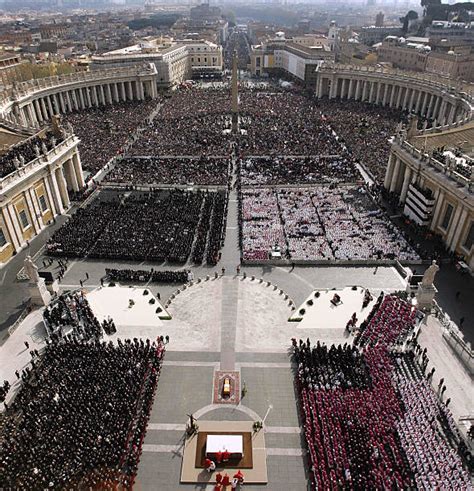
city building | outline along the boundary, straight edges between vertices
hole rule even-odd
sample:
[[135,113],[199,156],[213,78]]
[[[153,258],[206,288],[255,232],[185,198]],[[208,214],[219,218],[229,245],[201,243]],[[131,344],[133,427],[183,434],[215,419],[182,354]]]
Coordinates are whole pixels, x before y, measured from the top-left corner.
[[[53,143],[49,152],[45,146],[41,149],[37,146],[37,156],[28,161],[21,161],[17,159],[14,171],[0,178],[0,265],[7,262],[12,256],[27,246],[28,242],[44,229],[59,215],[64,213],[70,206],[69,192],[76,192],[84,186],[84,182],[80,157],[77,147],[80,139],[62,129],[62,135],[58,135],[57,143]],[[22,146],[28,143],[28,139],[19,137],[20,141],[5,151],[19,153]],[[44,135],[44,129],[40,133],[30,136],[29,140]],[[2,133],[0,137],[2,141],[6,136]]]

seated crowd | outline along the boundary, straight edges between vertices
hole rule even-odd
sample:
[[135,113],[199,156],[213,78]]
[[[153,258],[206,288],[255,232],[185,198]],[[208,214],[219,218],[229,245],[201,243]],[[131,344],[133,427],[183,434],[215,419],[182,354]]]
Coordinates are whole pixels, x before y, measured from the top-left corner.
[[80,209],[65,225],[55,232],[47,245],[47,251],[49,255],[72,257],[86,257],[105,259],[148,260],[158,262],[184,263],[191,254],[194,240],[200,221],[212,222],[206,241],[208,248],[214,250],[216,243],[220,249],[223,230],[223,215],[220,210],[224,203],[220,198],[212,199],[212,208],[205,210],[206,216],[202,216],[202,205],[206,197],[215,193],[203,192],[190,192],[178,190],[167,190],[144,193],[134,193],[122,198],[113,194],[97,200],[86,208]]
[[232,138],[231,132],[230,101],[228,89],[220,90],[201,90],[197,88],[181,88],[172,97],[165,101],[158,115],[150,125],[143,131],[128,153],[131,156],[192,156],[203,155],[226,156],[230,154]]
[[281,188],[277,190],[259,189],[242,189],[240,221],[243,257],[246,261],[268,259],[268,252],[276,243],[282,250],[283,257],[294,260],[374,260],[387,259],[414,260],[419,257],[397,229],[371,200],[364,188],[344,186],[337,188],[321,186],[309,189],[301,188]]
[[[299,392],[305,438],[308,449],[311,489],[469,489],[469,475],[463,468],[452,437],[458,437],[450,412],[420,376],[412,377],[404,367],[405,359],[413,359],[408,355],[393,355],[392,351],[398,341],[412,331],[416,318],[416,310],[408,303],[393,295],[384,297],[382,293],[361,330],[359,340],[364,346],[363,353],[355,347],[337,347],[311,346],[310,341],[293,341],[295,361],[298,365],[296,384]],[[348,368],[353,364],[364,367],[363,372]]]
[[239,164],[240,174],[240,184],[244,186],[309,184],[315,184],[335,182],[353,182],[362,178],[349,159],[340,157],[322,158],[317,156],[297,157],[279,157],[248,157],[240,160]]
[[142,449],[142,445],[161,368],[164,351],[163,342],[127,340],[118,344],[80,341],[75,337],[71,340],[60,340],[48,344],[41,355],[35,355],[31,362],[32,368],[22,375],[22,385],[13,402],[4,415],[0,451],[1,485],[2,489],[132,489]]
[[31,137],[24,141],[10,147],[6,153],[0,155],[0,178],[6,177],[20,167],[37,158],[50,150],[62,141],[62,137],[55,136],[52,132],[48,131],[43,135]]
[[112,105],[91,108],[78,112],[65,115],[64,122],[71,124],[75,133],[81,141],[79,148],[83,169],[91,174],[90,177],[96,174],[112,158],[124,152],[132,136],[136,135],[138,126],[143,125],[147,117],[151,114],[158,104],[158,100],[148,100],[144,101],[132,101],[116,103]]
[[226,159],[200,156],[188,158],[166,157],[148,157],[144,158],[130,157],[121,159],[107,175],[105,179],[106,182],[134,185],[141,185],[145,184],[153,186],[161,184],[174,185],[184,185],[188,184],[201,185],[215,185],[226,186],[229,180],[229,171],[230,161]]
[[190,272],[187,270],[173,271],[156,271],[152,269],[148,271],[144,270],[118,269],[106,268],[106,274],[110,281],[125,282],[130,282],[134,283],[141,282],[172,283],[179,283],[183,284],[188,281]]

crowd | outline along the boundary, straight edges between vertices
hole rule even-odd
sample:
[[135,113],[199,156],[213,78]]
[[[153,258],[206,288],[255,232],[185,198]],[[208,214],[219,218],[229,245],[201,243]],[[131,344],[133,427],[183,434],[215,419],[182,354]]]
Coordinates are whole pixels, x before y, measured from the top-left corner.
[[415,260],[419,257],[398,230],[372,201],[363,187],[346,186],[336,187],[319,186],[310,189],[300,188],[281,188],[276,190],[262,189],[242,189],[240,221],[242,248],[244,260],[260,260],[268,258],[268,253],[273,246],[278,245],[283,251],[283,257],[294,260],[365,260],[398,259],[406,261]]
[[336,136],[324,119],[315,103],[303,95],[296,92],[265,92],[248,90],[243,92],[240,96],[240,128],[241,134],[238,141],[240,154],[249,156],[262,155],[273,155],[336,156],[341,154],[341,146]]
[[223,215],[221,212],[222,198],[212,198],[212,207],[203,210],[203,202],[215,193],[205,192],[190,192],[179,190],[167,190],[144,193],[132,193],[123,197],[113,194],[97,200],[86,208],[80,209],[66,224],[53,234],[47,245],[47,252],[51,255],[73,257],[87,257],[104,259],[147,260],[158,262],[184,263],[190,255],[199,223],[206,220],[212,222],[210,232],[207,236],[207,247],[213,250],[221,245]]
[[172,283],[178,283],[185,284],[189,279],[190,271],[186,270],[174,271],[156,271],[152,268],[150,271],[142,270],[118,269],[106,268],[106,274],[110,281],[125,282],[130,282],[134,283],[141,282]]
[[229,180],[229,173],[230,161],[227,159],[201,156],[180,158],[174,157],[148,157],[144,158],[132,157],[121,159],[105,177],[106,182],[136,185],[157,185],[161,184],[174,185],[184,185],[188,184],[201,185],[215,185],[226,186]]
[[55,146],[62,141],[62,137],[55,135],[48,130],[45,134],[32,137],[9,148],[8,151],[0,156],[0,178],[5,177],[19,168],[49,151]]
[[[456,442],[459,437],[449,410],[438,398],[416,368],[417,376],[413,376],[406,367],[406,360],[413,360],[413,355],[392,354],[398,341],[411,331],[416,321],[416,310],[407,302],[394,295],[385,296],[381,294],[361,329],[359,343],[364,345],[363,352],[355,347],[337,347],[311,346],[309,339],[305,342],[293,340],[294,357],[297,364],[296,384],[299,392],[304,432],[310,464],[311,489],[470,489],[469,477],[456,451]],[[354,363],[358,369],[354,372],[350,367]]]
[[163,342],[138,341],[137,338],[116,344],[95,342],[90,343],[76,340],[51,343],[45,347],[44,353],[33,360],[34,366],[22,380],[22,385],[14,401],[4,415],[0,451],[0,488],[5,489],[48,489],[52,490],[71,489],[131,489],[136,475],[144,436],[160,372],[164,350]]
[[134,101],[122,102],[100,107],[94,107],[64,116],[64,121],[71,124],[75,133],[81,141],[79,148],[83,169],[91,174],[90,177],[96,174],[109,160],[125,151],[131,136],[137,134],[137,128],[144,125],[146,120],[155,109],[158,103],[157,99],[156,100]]
[[372,175],[379,184],[383,183],[390,150],[389,140],[396,132],[397,125],[401,122],[407,122],[401,110],[393,108],[375,106],[361,102],[348,100],[321,99],[317,101],[317,106],[330,128],[337,134],[339,141],[345,148],[349,158],[363,165]]
[[277,185],[318,184],[334,182],[353,182],[362,178],[350,159],[343,157],[335,157],[321,158],[317,156],[293,157],[276,156],[274,157],[247,157],[239,161],[240,180],[241,186],[257,185],[255,186]]
[[74,335],[77,339],[88,340],[98,340],[103,336],[102,326],[93,313],[85,296],[78,292],[69,292],[61,295],[46,307],[43,313],[43,317],[46,328],[49,335],[52,339],[59,339],[67,335]]
[[216,90],[201,90],[197,88],[181,88],[170,98],[165,101],[158,115],[141,134],[128,153],[131,156],[228,156],[231,151],[232,136],[231,131],[230,102],[229,92],[227,88]]

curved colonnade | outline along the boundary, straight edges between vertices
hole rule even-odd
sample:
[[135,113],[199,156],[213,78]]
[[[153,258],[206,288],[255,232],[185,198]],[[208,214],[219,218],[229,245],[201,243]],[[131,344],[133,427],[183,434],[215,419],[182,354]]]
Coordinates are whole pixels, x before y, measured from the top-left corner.
[[2,94],[0,101],[0,117],[8,124],[23,128],[43,126],[54,115],[110,104],[121,101],[140,100],[157,97],[156,68],[151,63],[141,66],[98,70],[87,72],[79,72],[64,76],[58,76],[24,82],[16,85],[10,92]]
[[474,116],[474,87],[465,85],[431,75],[385,68],[361,66],[355,66],[326,63],[319,66],[315,93],[318,98],[322,97],[359,100],[384,106],[406,110],[435,121],[434,126],[438,127],[460,125],[470,121]]

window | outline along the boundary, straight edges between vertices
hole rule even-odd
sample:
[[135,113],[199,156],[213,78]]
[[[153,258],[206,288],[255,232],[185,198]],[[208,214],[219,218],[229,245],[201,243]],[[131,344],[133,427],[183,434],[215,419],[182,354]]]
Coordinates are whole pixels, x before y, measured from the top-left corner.
[[0,227],[0,247],[2,247],[7,244],[7,242],[6,238],[2,229]]
[[21,210],[19,213],[19,216],[22,227],[25,229],[29,226],[29,221],[25,210]]
[[40,206],[42,211],[45,212],[48,210],[48,206],[44,195],[40,195],[42,196],[39,196],[39,200]]
[[[468,252],[471,249],[474,242],[474,222],[472,222],[465,240],[463,244],[463,246]],[[1,236],[0,238],[0,246],[1,244]]]
[[449,204],[448,204],[446,208],[445,214],[443,220],[441,224],[441,228],[445,229],[446,231],[448,227],[450,222],[453,211],[453,206]]

